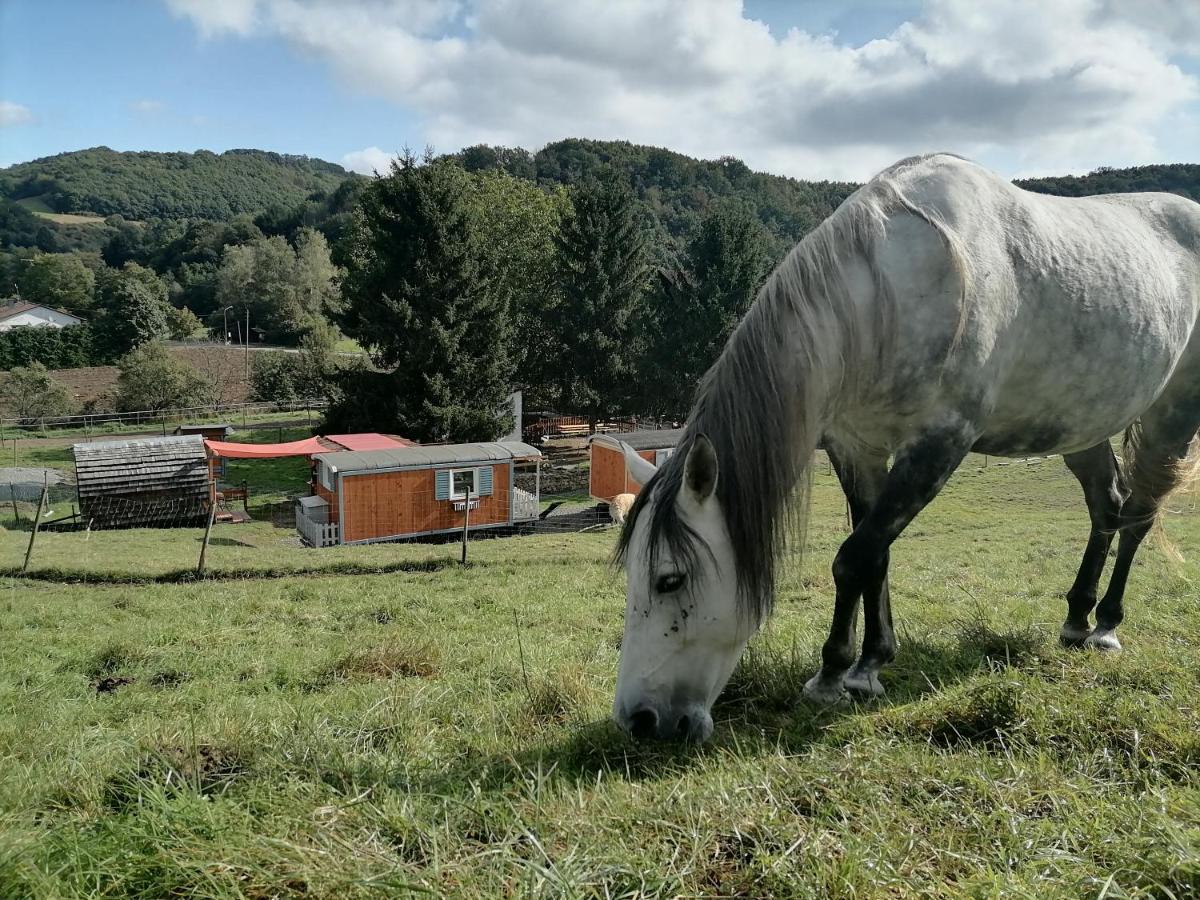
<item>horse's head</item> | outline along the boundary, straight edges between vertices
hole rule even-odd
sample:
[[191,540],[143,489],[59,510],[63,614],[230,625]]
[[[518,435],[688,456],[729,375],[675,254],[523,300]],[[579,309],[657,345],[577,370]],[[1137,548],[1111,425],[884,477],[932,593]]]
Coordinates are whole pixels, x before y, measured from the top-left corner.
[[686,455],[676,454],[658,470],[627,447],[624,452],[631,475],[645,486],[627,520],[619,548],[627,570],[627,603],[614,709],[616,722],[635,737],[684,738],[701,743],[712,734],[711,706],[728,680],[748,639],[761,623],[739,609],[737,571],[732,543],[716,490],[720,476],[717,456],[712,443],[701,434],[687,444]]

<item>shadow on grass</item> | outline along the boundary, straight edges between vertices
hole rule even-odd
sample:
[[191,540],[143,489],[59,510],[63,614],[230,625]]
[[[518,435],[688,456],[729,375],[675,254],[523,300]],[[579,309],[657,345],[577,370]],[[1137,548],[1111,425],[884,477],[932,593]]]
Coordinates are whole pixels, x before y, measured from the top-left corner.
[[[309,567],[268,567],[249,569],[224,569],[217,567],[209,568],[202,579],[197,579],[195,569],[182,569],[153,574],[140,574],[116,571],[90,571],[84,572],[52,566],[22,572],[18,566],[0,567],[0,578],[15,578],[31,581],[42,581],[62,584],[125,585],[178,584],[198,581],[241,581],[309,576],[353,576],[404,573],[432,573],[461,566],[456,558],[435,559],[397,562],[380,565],[366,565],[356,562],[346,562]],[[488,563],[470,562],[471,567],[484,566]]]
[[[516,753],[470,758],[422,779],[410,788],[433,793],[453,792],[469,781],[486,790],[503,790],[507,785],[528,780],[533,773],[574,783],[614,777],[629,781],[651,780],[676,775],[711,758],[732,753],[745,757],[802,754],[815,745],[845,742],[849,732],[842,727],[873,716],[879,710],[902,705],[997,667],[1020,667],[1037,663],[1051,644],[1047,636],[1033,628],[997,629],[984,622],[963,622],[953,642],[944,643],[907,639],[884,678],[889,692],[884,698],[821,708],[804,701],[801,688],[818,666],[816,651],[785,650],[769,644],[748,650],[713,709],[714,739],[702,746],[673,743],[632,741],[608,719],[577,725],[560,739],[531,746]],[[980,728],[986,730],[985,714],[980,713]]]

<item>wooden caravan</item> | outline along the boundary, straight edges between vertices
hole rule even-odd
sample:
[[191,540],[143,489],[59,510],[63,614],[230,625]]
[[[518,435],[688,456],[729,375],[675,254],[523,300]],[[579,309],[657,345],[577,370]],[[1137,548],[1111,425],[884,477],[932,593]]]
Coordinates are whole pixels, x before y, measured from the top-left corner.
[[73,446],[81,520],[96,528],[193,526],[205,523],[213,499],[211,477],[203,439],[198,435],[174,437],[159,437],[77,444]]
[[656,466],[670,456],[683,433],[682,429],[632,432],[623,434],[597,434],[589,440],[590,461],[589,494],[599,502],[609,503],[618,495],[624,493],[637,494],[642,486],[628,472],[621,444],[627,444],[640,456]]
[[[521,442],[492,442],[329,453],[315,455],[314,498],[307,498],[297,506],[297,527],[308,543],[317,546],[397,540],[462,531],[465,522],[470,531],[514,526],[538,519],[541,452]],[[518,468],[532,470],[533,492],[515,485]]]

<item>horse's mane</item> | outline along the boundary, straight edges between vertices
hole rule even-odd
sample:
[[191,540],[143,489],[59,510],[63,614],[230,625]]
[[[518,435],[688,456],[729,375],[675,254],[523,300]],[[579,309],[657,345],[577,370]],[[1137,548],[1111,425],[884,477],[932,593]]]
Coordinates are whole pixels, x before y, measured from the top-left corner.
[[[699,553],[708,550],[684,520],[674,499],[681,488],[687,455],[699,435],[705,435],[716,451],[719,469],[715,494],[725,517],[737,570],[740,608],[757,622],[771,611],[779,559],[793,537],[801,549],[809,488],[809,462],[819,442],[828,406],[840,392],[853,391],[860,379],[871,379],[890,351],[892,302],[890,289],[874,264],[876,243],[883,234],[887,215],[903,209],[927,222],[942,235],[966,286],[966,270],[953,235],[932,212],[919,209],[905,198],[896,176],[929,157],[915,157],[896,164],[857,191],[794,248],[770,276],[718,359],[701,381],[688,424],[676,450],[647,483],[629,513],[617,546],[617,559],[625,558],[635,526],[653,496],[649,530],[650,566],[652,573],[664,548],[684,567],[693,568]],[[856,258],[867,261],[875,278],[876,302],[864,321],[863,310],[851,302],[846,263]]]

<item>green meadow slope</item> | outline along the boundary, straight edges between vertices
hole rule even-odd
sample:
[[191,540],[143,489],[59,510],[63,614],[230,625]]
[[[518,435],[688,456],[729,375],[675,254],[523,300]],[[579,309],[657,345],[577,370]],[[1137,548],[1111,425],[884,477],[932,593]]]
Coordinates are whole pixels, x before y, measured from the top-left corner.
[[774,619],[740,666],[717,708],[715,740],[700,749],[632,745],[607,720],[622,628],[623,578],[609,567],[613,532],[477,541],[463,569],[452,546],[297,547],[291,532],[262,523],[218,528],[209,554],[214,580],[189,582],[201,536],[194,530],[41,535],[29,577],[15,575],[29,534],[10,530],[0,540],[0,897],[363,897],[425,893],[437,896],[1184,897],[1200,893],[1200,608],[1196,601],[1200,523],[1192,496],[1177,500],[1167,528],[1189,558],[1179,566],[1149,549],[1135,568],[1120,658],[1063,651],[1054,640],[1087,526],[1078,488],[1058,459],[991,467],[975,457],[894,548],[893,589],[901,646],[882,702],[822,711],[797,702],[802,681],[814,670],[830,612],[829,561],[845,530],[843,502],[826,470],[817,473],[807,558],[790,566]]

